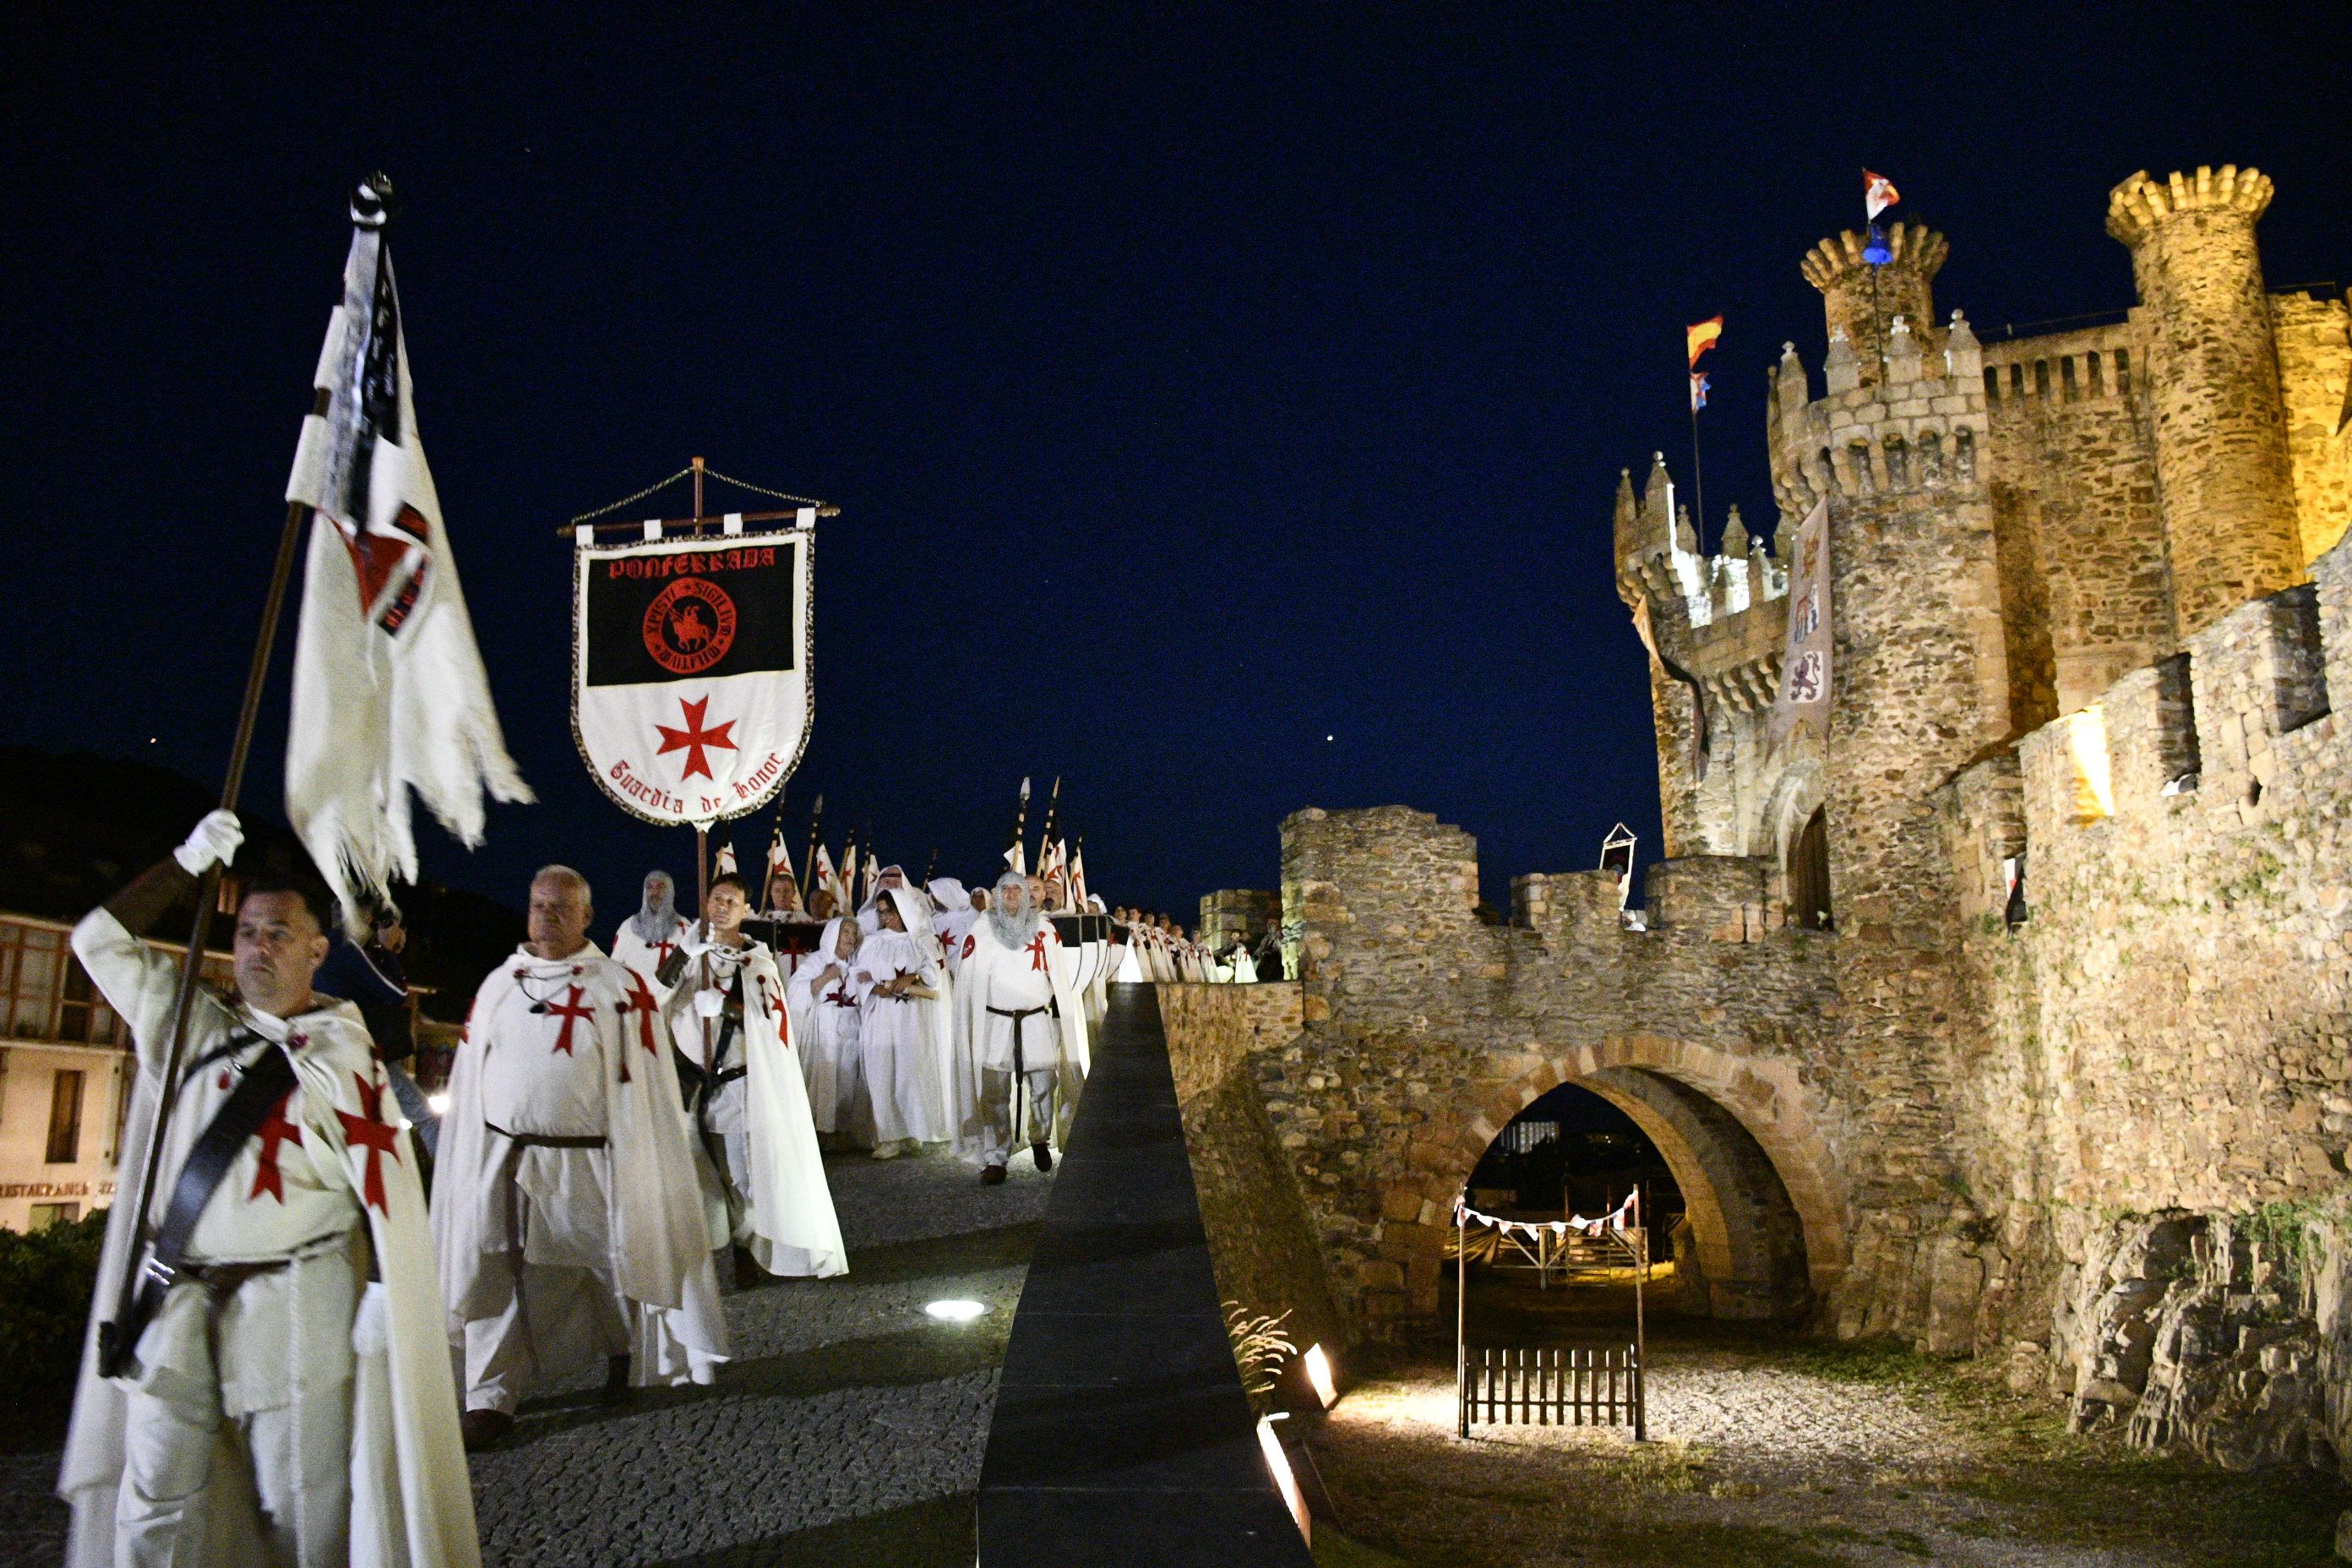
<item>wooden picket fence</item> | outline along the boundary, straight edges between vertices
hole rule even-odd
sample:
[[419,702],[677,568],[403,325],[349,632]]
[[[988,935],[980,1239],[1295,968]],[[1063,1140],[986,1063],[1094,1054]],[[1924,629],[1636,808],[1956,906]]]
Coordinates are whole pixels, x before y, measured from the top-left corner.
[[1643,1356],[1637,1344],[1584,1347],[1463,1347],[1457,1380],[1460,1433],[1466,1436],[1471,1424],[1549,1426],[1632,1426],[1636,1441],[1646,1441]]

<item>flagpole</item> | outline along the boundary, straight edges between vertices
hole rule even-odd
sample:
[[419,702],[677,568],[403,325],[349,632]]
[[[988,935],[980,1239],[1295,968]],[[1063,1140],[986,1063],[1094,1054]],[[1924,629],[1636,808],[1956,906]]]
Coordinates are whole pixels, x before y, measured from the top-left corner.
[[1695,541],[1699,555],[1706,555],[1706,534],[1704,518],[1703,467],[1701,457],[1699,425],[1697,420],[1698,404],[1697,383],[1695,377],[1690,382],[1690,414],[1694,464]]
[[799,879],[803,907],[806,910],[810,896],[809,879],[814,877],[814,858],[817,849],[823,806],[823,795],[820,792],[814,805],[808,845]]
[[1056,774],[1049,794],[1049,804],[1041,837],[1038,862],[1042,865],[1048,852],[1057,813],[1060,779]]
[[[100,1325],[99,1368],[101,1375],[113,1376],[135,1347],[119,1342],[115,1325],[128,1321],[134,1301],[142,1256],[151,1237],[149,1221],[168,1126],[176,1100],[187,1027],[224,870],[217,863],[199,879],[193,925],[174,994],[160,1101],[142,1160],[132,1242],[124,1258],[122,1277],[117,1284],[115,1315]],[[236,810],[274,650],[301,526],[309,509],[298,500],[288,505],[260,624],[249,666],[220,801],[222,811]],[[320,392],[314,412],[322,412],[327,394]]]

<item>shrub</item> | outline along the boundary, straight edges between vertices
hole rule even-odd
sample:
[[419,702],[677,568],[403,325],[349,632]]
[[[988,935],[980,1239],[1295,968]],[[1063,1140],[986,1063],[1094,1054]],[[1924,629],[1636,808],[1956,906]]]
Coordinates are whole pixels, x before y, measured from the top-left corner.
[[13,1374],[0,1389],[0,1420],[7,1424],[0,1448],[18,1449],[51,1446],[61,1439],[69,1410],[105,1231],[107,1210],[97,1210],[78,1221],[59,1223],[26,1234],[0,1229],[0,1361]]

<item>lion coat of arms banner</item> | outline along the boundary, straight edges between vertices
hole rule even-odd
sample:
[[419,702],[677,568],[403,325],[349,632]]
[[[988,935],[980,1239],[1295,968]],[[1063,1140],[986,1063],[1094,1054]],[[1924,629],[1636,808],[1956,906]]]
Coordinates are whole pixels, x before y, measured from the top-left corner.
[[598,545],[584,534],[576,549],[572,727],[583,758],[606,795],[632,815],[663,825],[706,825],[752,812],[773,798],[796,767],[808,735],[811,704],[813,514],[805,511],[798,527],[769,531]]
[[1799,732],[1809,732],[1816,745],[1826,739],[1830,710],[1832,629],[1828,503],[1825,498],[1812,507],[1798,527],[1790,563],[1789,615],[1780,689],[1768,723],[1768,745],[1774,750]]

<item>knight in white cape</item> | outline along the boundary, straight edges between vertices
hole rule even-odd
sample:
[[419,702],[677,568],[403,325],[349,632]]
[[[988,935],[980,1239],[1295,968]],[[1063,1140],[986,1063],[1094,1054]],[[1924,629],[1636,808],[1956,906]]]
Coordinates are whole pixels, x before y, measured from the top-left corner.
[[881,888],[875,909],[877,926],[862,939],[852,973],[864,996],[859,1037],[865,1080],[876,1129],[875,1157],[887,1159],[922,1143],[946,1142],[952,1136],[948,1086],[941,1081],[951,1042],[950,1003],[953,992],[925,897],[902,883]]
[[970,1109],[958,1131],[959,1150],[976,1147],[983,1162],[983,1181],[1003,1182],[1015,1144],[1027,1142],[1038,1170],[1051,1170],[1051,1146],[1064,1141],[1088,1069],[1088,1044],[1084,1011],[1075,986],[1074,955],[1031,902],[1026,879],[1009,871],[999,879],[987,911],[970,928],[963,945],[955,998],[955,1063],[971,1091]]
[[835,1140],[834,1145],[870,1149],[875,1143],[874,1118],[864,1079],[860,1030],[865,991],[855,977],[862,929],[854,918],[836,918],[826,922],[814,952],[803,956],[787,987],[787,1017],[802,1062],[814,1122],[820,1138]]
[[667,990],[658,974],[688,935],[692,923],[676,907],[675,881],[667,871],[649,870],[643,882],[641,908],[616,929],[610,954],[615,962],[652,981],[659,994],[666,996]]
[[614,963],[585,938],[593,912],[587,882],[569,868],[547,867],[531,883],[529,941],[483,982],[454,1060],[431,1211],[449,1337],[465,1350],[467,1445],[494,1443],[509,1426],[520,1399],[605,1358],[608,1397],[625,1397],[627,1385],[710,1380],[726,1354],[725,1328],[667,1030],[648,979]]
[[[742,879],[730,872],[715,879],[706,896],[705,921],[671,961],[669,998],[665,1008],[684,1082],[692,1084],[688,1117],[704,1167],[710,1247],[740,1247],[758,1268],[777,1276],[829,1278],[847,1272],[845,1248],[828,1187],[802,1067],[798,1061],[787,1009],[787,987],[768,948],[742,933],[750,905]],[[752,1284],[739,1266],[736,1284]]]
[[[324,952],[324,897],[254,883],[237,911],[236,999],[199,990],[189,1018],[154,1208],[160,1248],[179,1230],[183,1259],[118,1378],[99,1374],[98,1324],[115,1310],[110,1295],[94,1303],[58,1489],[73,1508],[71,1568],[171,1563],[478,1564],[477,1531],[447,1356],[440,1334],[430,1235],[416,1171],[357,1008],[308,990]],[[100,991],[132,1029],[139,1069],[122,1148],[144,1150],[160,1109],[178,966],[138,937],[209,868],[232,857],[242,835],[232,814],[215,812],[179,851],[76,927],[72,949]],[[224,1110],[247,1081],[287,1089],[242,1142],[187,1229],[167,1218],[194,1148]],[[119,1279],[134,1238],[134,1200],[110,1211],[100,1283]]]

